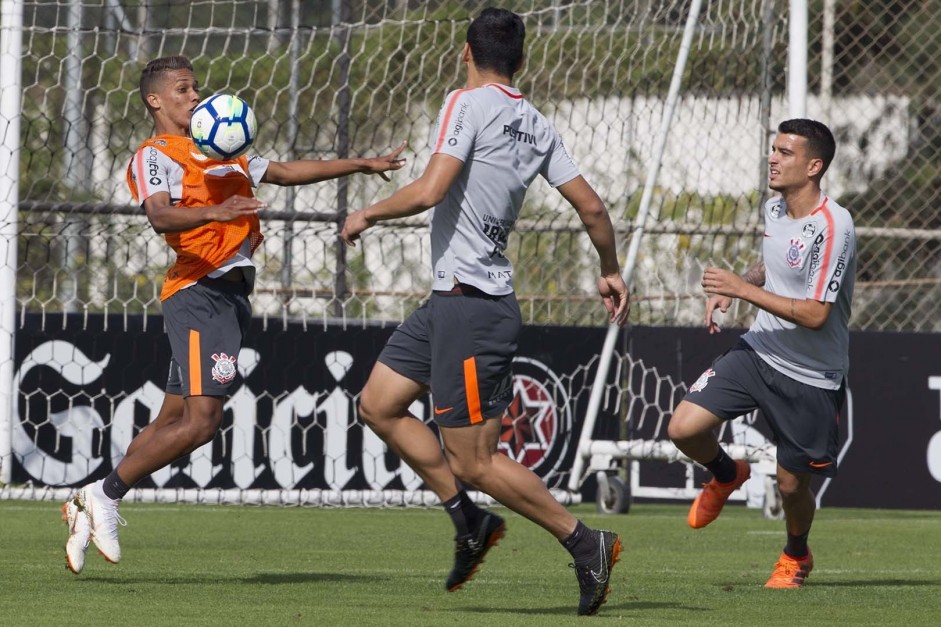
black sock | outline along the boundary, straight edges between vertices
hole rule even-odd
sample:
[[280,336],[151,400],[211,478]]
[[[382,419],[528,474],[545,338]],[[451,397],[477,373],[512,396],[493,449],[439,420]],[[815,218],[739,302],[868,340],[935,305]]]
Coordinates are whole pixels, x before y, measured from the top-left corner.
[[465,490],[461,490],[456,496],[442,503],[446,511],[450,516],[455,527],[457,536],[460,537],[470,535],[479,526],[479,515],[482,510],[470,499]]
[[470,532],[477,530],[482,521],[484,510],[478,506],[471,500],[466,491],[462,489],[458,494],[466,523]]
[[784,549],[784,553],[790,557],[796,559],[803,559],[809,554],[808,543],[809,530],[803,534],[797,535],[787,534],[787,543]]
[[719,453],[716,458],[704,465],[707,469],[711,471],[716,480],[720,483],[728,483],[732,482],[736,479],[737,471],[737,466],[734,460],[728,456],[724,450],[720,448]]
[[579,520],[572,534],[565,539],[560,541],[563,546],[567,549],[572,556],[576,564],[582,563],[583,564],[592,560],[597,550],[597,546],[595,542],[596,536],[591,529],[586,526]]
[[123,498],[130,489],[131,486],[128,486],[120,477],[114,469],[104,480],[102,487],[104,494],[109,498],[113,500],[119,500]]

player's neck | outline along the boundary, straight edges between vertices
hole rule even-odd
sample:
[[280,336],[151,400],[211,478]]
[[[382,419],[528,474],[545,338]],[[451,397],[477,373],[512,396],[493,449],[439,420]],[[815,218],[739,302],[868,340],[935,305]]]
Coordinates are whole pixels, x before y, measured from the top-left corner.
[[809,215],[820,205],[821,189],[816,185],[808,185],[798,189],[783,191],[781,195],[786,204],[788,216],[794,219],[800,219]]
[[503,76],[495,72],[478,70],[473,64],[469,64],[468,69],[468,75],[466,85],[467,89],[472,89],[495,83],[507,86],[512,86],[512,77]]
[[187,137],[189,134],[189,128],[182,128],[177,125],[162,119],[159,117],[155,117],[154,124],[155,136],[160,135],[174,135]]

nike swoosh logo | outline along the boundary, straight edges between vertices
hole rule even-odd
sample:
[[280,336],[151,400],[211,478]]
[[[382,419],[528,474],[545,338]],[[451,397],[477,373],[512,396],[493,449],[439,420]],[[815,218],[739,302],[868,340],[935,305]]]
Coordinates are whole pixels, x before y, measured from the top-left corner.
[[444,408],[438,408],[436,405],[434,408],[434,412],[436,415],[440,415],[448,412],[454,409],[454,407],[453,406]]
[[832,464],[832,462],[827,461],[829,462],[809,462],[809,465],[814,468],[824,468]]
[[606,562],[606,556],[604,544],[604,537],[602,536],[600,541],[601,559],[599,564],[600,568],[597,572],[592,568],[589,572],[597,583],[604,583],[607,576],[608,569]]

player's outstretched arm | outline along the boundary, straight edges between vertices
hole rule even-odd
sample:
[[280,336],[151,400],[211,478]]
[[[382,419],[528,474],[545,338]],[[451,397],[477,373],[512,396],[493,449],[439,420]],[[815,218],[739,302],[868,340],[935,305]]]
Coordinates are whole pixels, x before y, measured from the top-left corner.
[[399,156],[406,146],[405,141],[393,151],[383,156],[372,158],[328,160],[302,160],[282,162],[271,161],[261,181],[283,186],[302,185],[320,182],[356,173],[378,174],[385,180],[390,180],[386,172],[402,169],[407,160]]
[[598,280],[598,289],[605,307],[609,314],[610,322],[622,326],[626,323],[630,308],[629,289],[622,279],[616,251],[615,234],[607,208],[595,191],[581,175],[557,188],[558,190],[577,212],[595,249],[599,255],[600,265],[600,276]]
[[434,206],[442,201],[463,167],[463,161],[449,155],[434,154],[421,177],[410,183],[396,192],[391,196],[368,207],[351,213],[347,218],[341,233],[341,237],[349,246],[354,246],[361,233],[379,221],[406,217],[420,213]]
[[241,217],[256,214],[267,205],[256,198],[236,195],[230,197],[220,205],[201,207],[182,207],[172,204],[170,194],[166,192],[158,192],[147,198],[143,203],[146,214],[155,232],[160,233],[180,232],[213,222],[226,222]]

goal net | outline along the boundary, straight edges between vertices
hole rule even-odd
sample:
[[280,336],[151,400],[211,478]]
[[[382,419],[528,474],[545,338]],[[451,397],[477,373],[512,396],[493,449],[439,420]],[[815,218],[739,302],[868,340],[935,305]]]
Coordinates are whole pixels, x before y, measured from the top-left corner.
[[[168,354],[161,330],[159,287],[173,254],[132,202],[123,180],[127,162],[153,128],[136,91],[140,71],[148,59],[184,53],[193,61],[203,94],[232,92],[253,105],[260,125],[254,150],[272,160],[325,159],[378,155],[407,140],[409,165],[387,182],[364,175],[298,188],[263,187],[265,245],[255,254],[259,272],[253,301],[258,338],[241,358],[247,383],[228,403],[225,426],[218,439],[133,493],[137,498],[267,502],[424,503],[431,497],[362,425],[354,409],[365,371],[389,330],[421,302],[430,288],[429,247],[425,217],[384,224],[370,231],[357,249],[348,249],[336,236],[347,213],[378,199],[420,174],[431,153],[426,144],[438,109],[447,92],[463,85],[459,54],[469,20],[487,3],[470,1],[342,0],[315,3],[296,0],[0,0],[3,10],[0,205],[5,256],[2,332],[17,344],[14,353],[0,356],[10,387],[0,389],[9,417],[0,411],[0,475],[5,495],[53,497],[108,472],[134,434],[157,414]],[[698,325],[701,315],[699,276],[706,263],[740,270],[754,261],[769,135],[784,113],[787,12],[774,0],[706,2],[694,29],[671,132],[663,152],[634,277],[632,324],[657,327]],[[527,24],[527,59],[516,85],[557,126],[583,173],[608,204],[622,243],[630,240],[689,11],[688,1],[533,0],[511,3]],[[577,217],[543,181],[536,181],[507,251],[517,267],[516,289],[526,324],[602,331],[607,320],[594,292],[596,257]],[[837,194],[860,189],[860,170],[874,177],[905,155],[906,97],[885,95],[857,107],[832,107],[832,122],[853,155],[828,175]],[[555,369],[560,391],[543,392],[562,408],[551,424],[565,426],[564,414],[582,412],[601,341],[583,357]],[[567,495],[571,448],[533,461],[548,484]],[[878,129],[883,140],[880,151],[855,150],[852,140]],[[624,413],[606,399],[600,419],[623,425]],[[736,307],[725,324],[744,325],[753,312]],[[609,399],[630,390],[612,373]],[[535,393],[532,382],[517,376],[517,394]],[[671,410],[672,400],[657,400],[661,420]],[[505,417],[508,427],[533,413]],[[351,462],[350,443],[363,453]],[[428,420],[427,404],[414,410]]]

